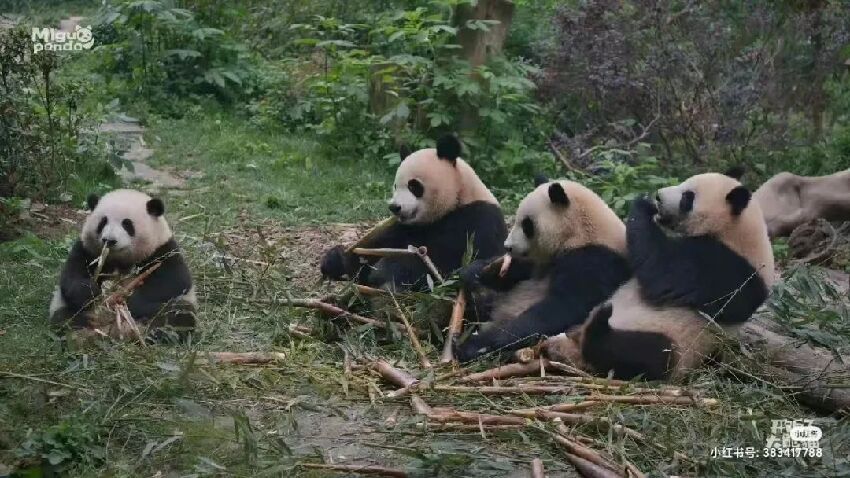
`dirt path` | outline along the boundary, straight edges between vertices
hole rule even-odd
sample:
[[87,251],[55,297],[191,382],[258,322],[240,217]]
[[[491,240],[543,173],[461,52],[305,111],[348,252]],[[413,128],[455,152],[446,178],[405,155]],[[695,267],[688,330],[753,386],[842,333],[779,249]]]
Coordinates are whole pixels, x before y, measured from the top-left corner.
[[116,147],[123,152],[121,156],[127,163],[118,171],[121,177],[127,184],[139,182],[151,183],[154,189],[179,189],[185,187],[186,183],[184,179],[166,171],[154,168],[145,162],[154,154],[153,149],[149,148],[144,141],[144,128],[136,119],[119,113],[115,118],[100,125],[98,131],[112,139]]

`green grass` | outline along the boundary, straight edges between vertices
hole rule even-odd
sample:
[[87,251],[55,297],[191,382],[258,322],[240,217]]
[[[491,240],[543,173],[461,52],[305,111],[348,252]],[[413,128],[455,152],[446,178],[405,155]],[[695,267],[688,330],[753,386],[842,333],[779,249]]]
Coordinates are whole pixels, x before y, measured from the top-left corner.
[[[421,476],[523,476],[532,457],[542,457],[551,476],[575,476],[562,453],[543,432],[534,429],[488,433],[485,440],[475,431],[434,432],[418,428],[406,400],[387,400],[374,395],[375,387],[392,388],[362,371],[347,379],[342,373],[343,347],[364,358],[386,357],[413,371],[417,359],[403,337],[387,337],[368,328],[336,329],[312,314],[282,305],[285,296],[318,296],[326,291],[314,282],[315,264],[306,259],[307,252],[322,250],[336,239],[332,232],[316,243],[298,239],[304,231],[320,230],[329,223],[371,221],[382,218],[392,175],[378,160],[320,157],[313,142],[254,129],[241,118],[215,110],[197,110],[178,120],[152,119],[145,140],[157,151],[152,161],[156,166],[204,173],[184,191],[165,191],[169,216],[194,271],[202,305],[200,334],[191,343],[148,346],[102,342],[78,344],[57,336],[46,324],[47,300],[72,237],[50,241],[28,236],[0,245],[0,464],[30,466],[34,474],[42,471],[40,458],[58,460],[57,467],[74,476],[151,476],[158,472],[212,476],[327,476],[295,467],[299,462],[362,460],[409,469]],[[715,446],[763,447],[771,419],[817,417],[801,407],[782,389],[749,376],[756,366],[746,360],[732,368],[707,369],[691,378],[691,385],[723,403],[717,408],[609,406],[596,412],[640,431],[659,446],[652,448],[584,425],[578,431],[601,441],[615,454],[623,452],[642,469],[654,473],[695,473],[705,476],[832,476],[849,471],[850,427],[846,418],[816,418],[824,431],[825,460],[808,462],[785,459],[713,459],[708,455]],[[575,395],[506,398],[424,392],[428,404],[489,412],[575,399]],[[203,365],[204,351],[280,351],[287,360],[263,368]],[[289,323],[309,324],[317,330],[315,339],[290,335]],[[223,262],[216,255],[234,256],[269,263]],[[686,453],[694,461],[675,464],[672,451]],[[794,313],[801,314],[823,302],[803,302]],[[422,308],[414,315],[424,328],[428,319]],[[426,344],[435,358],[438,347]]]

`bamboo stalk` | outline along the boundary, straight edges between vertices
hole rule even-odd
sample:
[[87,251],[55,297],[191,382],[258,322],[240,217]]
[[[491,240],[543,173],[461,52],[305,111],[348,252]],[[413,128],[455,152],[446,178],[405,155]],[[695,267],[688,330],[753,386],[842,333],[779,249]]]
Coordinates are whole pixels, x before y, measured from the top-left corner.
[[719,404],[719,400],[711,398],[698,398],[686,396],[652,395],[597,395],[595,394],[588,397],[589,400],[616,403],[622,403],[640,405],[653,405],[658,404],[681,405],[710,406],[715,406]]
[[396,311],[398,312],[399,316],[403,323],[411,344],[419,357],[420,364],[424,369],[432,368],[432,364],[428,358],[426,353],[418,339],[416,332],[393,294],[391,295]]
[[[554,435],[555,440],[565,447],[569,452],[581,457],[596,464],[610,469],[619,473],[617,464],[604,457],[597,451],[570,438],[571,433],[563,423],[557,423],[556,429],[560,435]],[[626,472],[634,478],[645,478],[645,475],[632,463],[625,459],[624,467]]]
[[509,270],[512,260],[512,256],[509,254],[505,254],[502,259],[502,263],[499,272],[499,277],[504,278],[507,274]]
[[539,411],[548,411],[565,413],[585,410],[600,405],[602,402],[588,400],[575,403],[565,403],[548,406],[537,407],[511,410],[507,413],[514,415],[532,418],[536,417]]
[[210,352],[206,354],[207,356],[207,362],[212,363],[241,364],[263,364],[272,362],[285,360],[286,356],[284,353],[276,352],[267,353],[265,352]]
[[385,328],[386,324],[380,321],[362,316],[345,310],[335,305],[331,304],[315,299],[290,299],[285,303],[293,307],[310,308],[318,310],[335,318],[339,317],[351,320],[362,324],[371,325],[378,328]]
[[464,311],[466,306],[466,297],[464,289],[461,288],[454,303],[449,325],[444,342],[444,346],[440,362],[443,363],[450,363],[454,361],[454,344],[462,331],[464,315]]
[[134,290],[142,285],[146,279],[162,265],[162,262],[156,262],[136,276],[125,285],[108,297],[104,302],[104,303],[108,308],[120,302],[123,302],[132,292]]
[[394,257],[414,255],[420,258],[431,276],[440,283],[444,282],[444,279],[428,255],[427,247],[423,246],[417,247],[409,244],[406,249],[396,248],[371,248],[355,247],[350,250],[354,254],[363,256],[380,257]]
[[538,458],[532,460],[531,468],[531,472],[532,478],[545,478],[545,472],[542,460]]
[[351,473],[363,475],[379,476],[383,476],[401,478],[407,478],[408,474],[402,470],[392,469],[378,466],[356,465],[341,465],[323,464],[301,463],[299,466],[310,469],[316,469],[341,472],[342,473]]
[[400,387],[408,387],[418,382],[418,380],[406,372],[396,368],[384,360],[376,360],[372,365],[372,369],[378,372],[386,380]]
[[355,244],[348,248],[347,253],[352,253],[355,248],[367,247],[370,242],[376,237],[397,223],[397,219],[394,215],[383,220],[378,223],[358,240]]
[[487,395],[507,395],[524,394],[531,395],[562,394],[572,393],[575,391],[573,386],[545,386],[533,385],[511,386],[463,386],[441,385],[436,385],[432,388],[437,391],[456,393],[477,393]]
[[476,382],[507,378],[517,376],[524,376],[532,374],[539,373],[542,361],[545,367],[549,364],[548,360],[542,359],[538,359],[525,363],[514,363],[501,366],[481,372],[468,375],[460,379],[461,382]]
[[620,474],[612,471],[571,453],[565,453],[568,459],[582,476],[586,478],[625,478]]

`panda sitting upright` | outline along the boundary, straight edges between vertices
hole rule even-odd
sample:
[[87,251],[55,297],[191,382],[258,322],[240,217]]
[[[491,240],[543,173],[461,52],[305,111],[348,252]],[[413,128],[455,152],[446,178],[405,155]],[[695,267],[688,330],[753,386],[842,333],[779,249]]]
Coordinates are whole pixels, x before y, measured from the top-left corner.
[[503,278],[495,267],[486,267],[486,261],[476,261],[462,272],[461,277],[473,297],[480,320],[486,322],[479,333],[471,336],[456,349],[459,361],[468,361],[482,354],[498,350],[503,352],[522,347],[529,339],[558,335],[583,322],[593,308],[609,298],[616,289],[630,278],[630,270],[625,257],[626,241],[624,224],[599,196],[589,189],[577,183],[565,180],[550,182],[544,178],[537,178],[538,185],[520,204],[505,248],[513,260]]
[[[715,173],[695,175],[679,185],[661,189],[656,196],[657,206],[645,198],[633,201],[627,224],[628,255],[635,277],[619,289],[608,302],[594,311],[579,337],[583,363],[600,373],[612,371],[615,378],[679,379],[689,370],[699,365],[718,348],[717,327],[733,332],[750,317],[765,300],[774,281],[774,260],[765,222],[758,204],[752,201],[750,192],[735,178]],[[683,237],[669,237],[653,219],[657,214],[658,222],[669,226]]]
[[[396,172],[393,196],[388,207],[398,221],[360,246],[370,248],[405,248],[410,245],[427,247],[429,257],[442,275],[449,275],[461,267],[469,242],[472,246],[473,257],[492,258],[502,254],[507,230],[504,218],[497,200],[469,165],[459,157],[461,146],[455,136],[446,136],[438,141],[436,149],[422,149],[405,157]],[[417,257],[385,257],[363,265],[359,257],[346,251],[343,246],[336,246],[325,253],[321,263],[322,276],[335,280],[348,278],[362,284],[394,290],[423,290],[427,288],[426,276],[427,270]]]
[[[101,287],[106,277],[128,274],[137,268],[140,273],[157,264],[161,264],[125,300],[132,317],[137,323],[153,328],[169,325],[180,331],[192,329],[195,324],[196,300],[190,272],[164,216],[164,205],[162,201],[135,190],[119,189],[108,193],[101,198],[92,194],[87,201],[90,212],[85,221],[79,238],[74,244],[62,270],[59,285],[50,304],[50,316],[53,323],[78,328],[96,325],[95,306],[101,295]],[[98,261],[104,247],[108,247],[108,253],[97,277]]]

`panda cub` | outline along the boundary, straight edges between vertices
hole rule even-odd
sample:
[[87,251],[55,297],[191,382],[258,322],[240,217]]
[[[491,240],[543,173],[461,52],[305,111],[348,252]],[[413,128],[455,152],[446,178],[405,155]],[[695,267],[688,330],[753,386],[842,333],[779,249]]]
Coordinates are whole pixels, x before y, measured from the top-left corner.
[[564,180],[551,182],[540,177],[537,187],[519,205],[505,248],[512,258],[511,265],[503,278],[495,268],[486,267],[486,261],[476,261],[463,271],[461,278],[472,295],[479,319],[486,322],[478,333],[470,337],[455,350],[459,360],[466,361],[495,350],[506,351],[522,347],[528,339],[559,334],[583,322],[592,309],[610,297],[613,292],[631,276],[625,256],[626,242],[624,224],[599,196],[581,184]]
[[[765,300],[774,281],[774,260],[765,222],[758,204],[751,200],[751,193],[734,178],[715,173],[695,175],[679,185],[660,189],[655,204],[646,199],[634,200],[627,222],[628,255],[635,277],[616,292],[609,301],[592,314],[581,334],[581,353],[583,361],[597,372],[604,373],[612,370],[616,378],[630,379],[640,375],[649,380],[680,378],[714,352],[719,341],[709,317],[724,330],[733,332],[754,313]],[[657,224],[668,226],[682,237],[669,237]]]
[[[470,242],[474,258],[491,258],[502,254],[507,229],[499,203],[470,166],[460,156],[461,145],[454,136],[446,136],[439,140],[436,149],[423,149],[406,156],[397,170],[389,209],[398,221],[361,246],[371,248],[405,248],[409,245],[427,247],[429,256],[440,273],[446,276],[460,268]],[[418,257],[385,257],[362,264],[365,259],[347,252],[343,246],[336,246],[325,253],[321,263],[322,276],[333,280],[350,279],[362,284],[399,290],[427,290],[426,269]]]
[[[135,269],[143,271],[156,263],[162,263],[127,299],[127,306],[132,316],[138,323],[154,328],[169,325],[179,330],[189,330],[195,326],[196,300],[190,272],[164,216],[164,205],[162,201],[135,190],[119,189],[108,193],[101,198],[93,194],[88,197],[87,204],[90,212],[83,225],[79,238],[74,244],[61,272],[59,287],[55,291],[50,307],[51,322],[79,328],[92,325],[94,306],[101,294],[101,286],[106,277],[131,273]],[[98,260],[105,246],[109,250],[99,276],[94,278]]]

